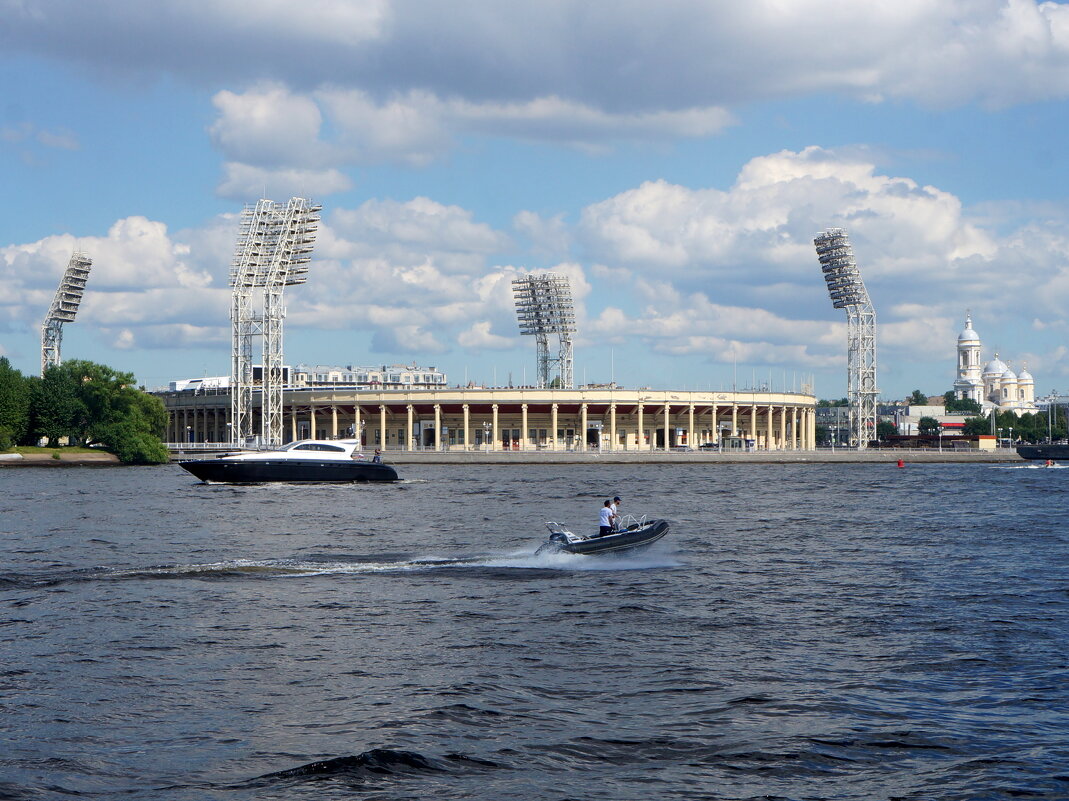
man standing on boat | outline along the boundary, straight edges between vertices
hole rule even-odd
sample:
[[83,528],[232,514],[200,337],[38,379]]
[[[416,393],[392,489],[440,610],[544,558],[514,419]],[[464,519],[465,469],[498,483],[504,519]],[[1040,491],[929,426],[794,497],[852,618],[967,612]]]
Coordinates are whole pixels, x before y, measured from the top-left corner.
[[618,530],[620,527],[620,520],[618,512],[618,505],[622,502],[620,496],[615,496],[610,506],[611,514],[611,523],[613,530]]
[[599,517],[599,536],[605,536],[612,533],[613,529],[613,515],[610,501],[606,500],[600,510]]

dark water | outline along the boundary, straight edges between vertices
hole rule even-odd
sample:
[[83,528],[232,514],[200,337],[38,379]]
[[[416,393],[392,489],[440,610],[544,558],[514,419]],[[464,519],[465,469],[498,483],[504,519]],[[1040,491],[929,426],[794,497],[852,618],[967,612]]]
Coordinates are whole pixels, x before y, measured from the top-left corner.
[[[213,487],[198,484],[177,469],[3,469],[0,475],[0,798],[247,799],[950,799],[1069,798],[1069,471],[1019,467],[870,465],[406,467],[407,482],[393,486]],[[591,526],[603,496],[623,495],[627,508],[670,518],[673,531],[651,553],[623,558],[533,556],[546,518]]]

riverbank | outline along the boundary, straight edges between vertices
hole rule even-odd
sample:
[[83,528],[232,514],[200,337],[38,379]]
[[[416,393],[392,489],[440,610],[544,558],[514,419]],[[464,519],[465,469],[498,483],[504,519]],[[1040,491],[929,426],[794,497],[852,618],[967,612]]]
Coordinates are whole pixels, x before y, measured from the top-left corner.
[[1012,448],[991,452],[917,451],[906,452],[833,450],[806,451],[761,451],[745,453],[733,452],[544,452],[391,452],[386,455],[386,462],[397,464],[659,464],[859,463],[896,464],[900,459],[907,463],[972,463],[1025,462]]
[[[819,449],[808,451],[766,451],[744,452],[688,451],[621,451],[609,452],[587,451],[389,451],[384,454],[385,462],[396,465],[419,464],[490,464],[495,465],[532,464],[707,464],[816,463],[871,463],[894,464],[900,459],[907,463],[979,463],[1024,462],[1014,449],[1000,449],[993,451],[926,450],[862,451],[843,449]],[[193,449],[171,451],[171,461],[214,457],[222,452]]]
[[39,448],[20,448],[16,451],[0,453],[0,467],[43,467],[53,466],[57,467],[119,465],[122,464],[115,455],[102,450],[90,449]]

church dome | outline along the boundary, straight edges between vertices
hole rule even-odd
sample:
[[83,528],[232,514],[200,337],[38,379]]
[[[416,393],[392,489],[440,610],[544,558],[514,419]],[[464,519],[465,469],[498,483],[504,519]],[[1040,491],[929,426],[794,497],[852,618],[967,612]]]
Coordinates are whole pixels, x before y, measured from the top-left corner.
[[960,334],[958,338],[958,343],[960,344],[970,342],[980,343],[980,339],[976,331],[972,327],[971,316],[967,316],[965,329]]
[[1008,367],[1002,372],[1001,378],[1002,383],[1016,383],[1018,379],[1017,375]]
[[994,358],[986,365],[983,371],[985,375],[994,375],[1001,376],[1008,370],[1008,366],[998,358],[997,353]]
[[1025,367],[1017,376],[1019,383],[1034,383],[1034,380],[1031,374],[1030,374]]

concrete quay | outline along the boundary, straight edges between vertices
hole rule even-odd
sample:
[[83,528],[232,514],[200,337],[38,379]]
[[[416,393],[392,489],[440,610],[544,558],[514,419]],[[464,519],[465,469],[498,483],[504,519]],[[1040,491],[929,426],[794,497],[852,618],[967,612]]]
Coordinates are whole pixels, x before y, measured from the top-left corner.
[[658,464],[747,464],[846,463],[895,464],[900,459],[907,463],[1021,463],[1026,462],[1011,448],[992,451],[912,450],[862,451],[843,449],[819,449],[813,450],[757,451],[753,452],[659,451],[589,451],[585,452],[569,451],[388,451],[384,456],[386,462],[397,465],[416,464]]

